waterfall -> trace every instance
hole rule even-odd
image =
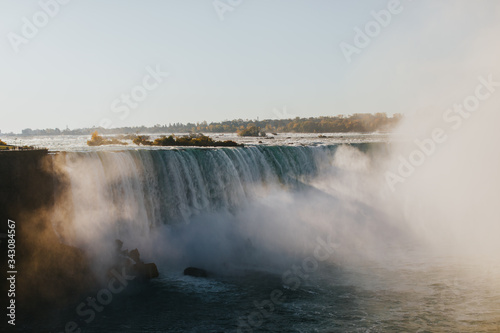
[[[99,228],[109,230],[109,225],[115,225],[118,230],[133,228],[136,233],[146,233],[148,229],[166,224],[188,223],[191,218],[203,214],[220,211],[233,211],[246,202],[272,188],[280,188],[298,189],[319,173],[320,169],[330,163],[338,146],[301,147],[281,146],[254,146],[242,148],[205,149],[135,150],[66,153],[65,168],[68,175],[74,209],[74,223],[78,227],[80,218],[92,219]]]
[[[226,265],[251,267],[256,266],[277,269],[296,256],[311,252],[318,236],[335,237],[336,241],[345,240],[343,251],[355,246],[357,252],[376,254],[363,248],[375,244],[376,234],[396,232],[386,223],[387,217],[382,208],[378,194],[380,174],[371,145],[357,145],[303,146],[257,146],[230,148],[145,149],[112,151],[68,152],[57,163],[63,171],[68,182],[65,200],[59,201],[57,212],[65,206],[68,212],[61,226],[71,225],[71,233],[58,231],[64,242],[84,249],[97,259],[103,269],[110,263],[105,254],[113,252],[114,240],[120,238],[128,249],[139,248],[142,254],[164,267],[197,265],[225,270]]]

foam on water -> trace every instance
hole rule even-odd
[[[124,239],[126,249],[139,248],[144,260],[157,262],[161,276],[136,293],[124,294],[119,302],[113,302],[105,314],[85,329],[89,332],[147,331],[196,332],[236,331],[241,322],[252,323],[251,316],[270,296],[273,290],[280,290],[285,297],[282,303],[274,306],[273,314],[254,325],[252,329],[284,332],[411,331],[495,331],[500,321],[500,267],[498,261],[486,258],[481,263],[475,255],[470,260],[437,251],[418,233],[397,197],[383,190],[386,153],[386,145],[334,145],[322,143],[315,145],[254,145],[243,148],[206,149],[138,149],[109,147],[89,150],[81,146],[66,154],[54,154],[56,165],[69,182],[68,191],[61,199],[59,210],[68,210],[74,230],[68,230],[67,220],[53,222],[63,241],[85,249],[96,257],[96,272],[104,270],[107,263],[105,253],[110,252],[115,238]],[[303,267],[306,258],[313,258],[318,237],[337,244],[331,256],[307,274],[303,271],[297,289],[285,277],[287,272]],[[206,268],[211,276],[207,279],[184,277],[181,272],[188,266]]]
[[[208,133],[207,135],[218,141],[232,140],[247,145],[326,145],[344,143],[388,142],[389,138],[389,134],[385,133],[372,133],[368,134],[354,133],[323,133],[321,139],[318,134],[308,133],[280,133],[277,135],[270,135],[266,138],[248,137],[240,137],[234,133]],[[114,145],[95,147],[89,147],[86,141],[90,139],[90,135],[71,135],[49,136],[11,136],[3,138],[6,143],[16,145],[24,146],[24,145],[47,148],[52,151],[72,151],[121,150],[138,149],[138,147],[129,140],[121,140],[128,143],[128,146],[118,145]],[[152,140],[163,135],[169,135],[173,133],[166,133],[164,134],[144,134],[150,136]],[[139,147],[142,149],[169,149],[165,147]],[[187,135],[187,133],[176,133],[176,135]],[[111,135],[102,135],[105,137],[114,137]]]

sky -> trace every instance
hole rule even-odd
[[[420,0],[360,1],[318,0],[98,0],[64,0],[16,1],[0,0],[0,131],[17,133],[26,128],[77,128],[97,126],[114,127],[242,119],[271,119],[379,112],[408,114],[424,110],[442,111],[476,86],[478,76],[499,73],[500,2],[493,0]]]

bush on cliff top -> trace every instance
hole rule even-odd
[[[147,140],[150,138],[146,136],[138,136],[132,141],[138,145],[161,146],[190,146],[213,147],[220,147],[239,146],[243,146],[231,140],[223,141],[216,141],[209,137],[202,134],[178,137],[173,134],[169,136],[162,136],[158,138],[153,141]]]
[[[262,128],[252,125],[245,129],[238,131],[238,135],[240,136],[244,136],[259,137],[259,136],[263,137],[267,136],[265,132],[260,129]]]
[[[88,140],[87,143],[90,146],[110,145],[114,144],[123,145],[127,145],[127,143],[121,141],[115,138],[109,139],[103,138],[103,137],[99,135],[97,131],[94,131],[92,134],[91,140]]]

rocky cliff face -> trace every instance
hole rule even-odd
[[[15,219],[21,216],[21,214],[43,207],[48,207],[53,203],[54,195],[54,176],[50,173],[51,167],[51,160],[46,150],[35,150],[33,151],[0,151],[0,212],[2,220],[6,218]],[[4,228],[7,224],[2,222],[0,228]]]
[[[15,221],[15,254],[16,288],[15,297],[18,314],[30,312],[39,312],[43,309],[63,306],[79,299],[83,293],[95,285],[95,279],[90,269],[88,261],[84,253],[78,249],[61,243],[51,224],[53,210],[58,197],[64,192],[65,182],[53,169],[53,157],[45,149],[35,151],[12,151],[0,152],[0,231],[1,235],[0,268],[2,277],[2,295],[6,295],[10,286],[6,282],[7,262],[7,239],[8,220]],[[1,307],[5,309],[8,305],[8,299],[2,297]]]

